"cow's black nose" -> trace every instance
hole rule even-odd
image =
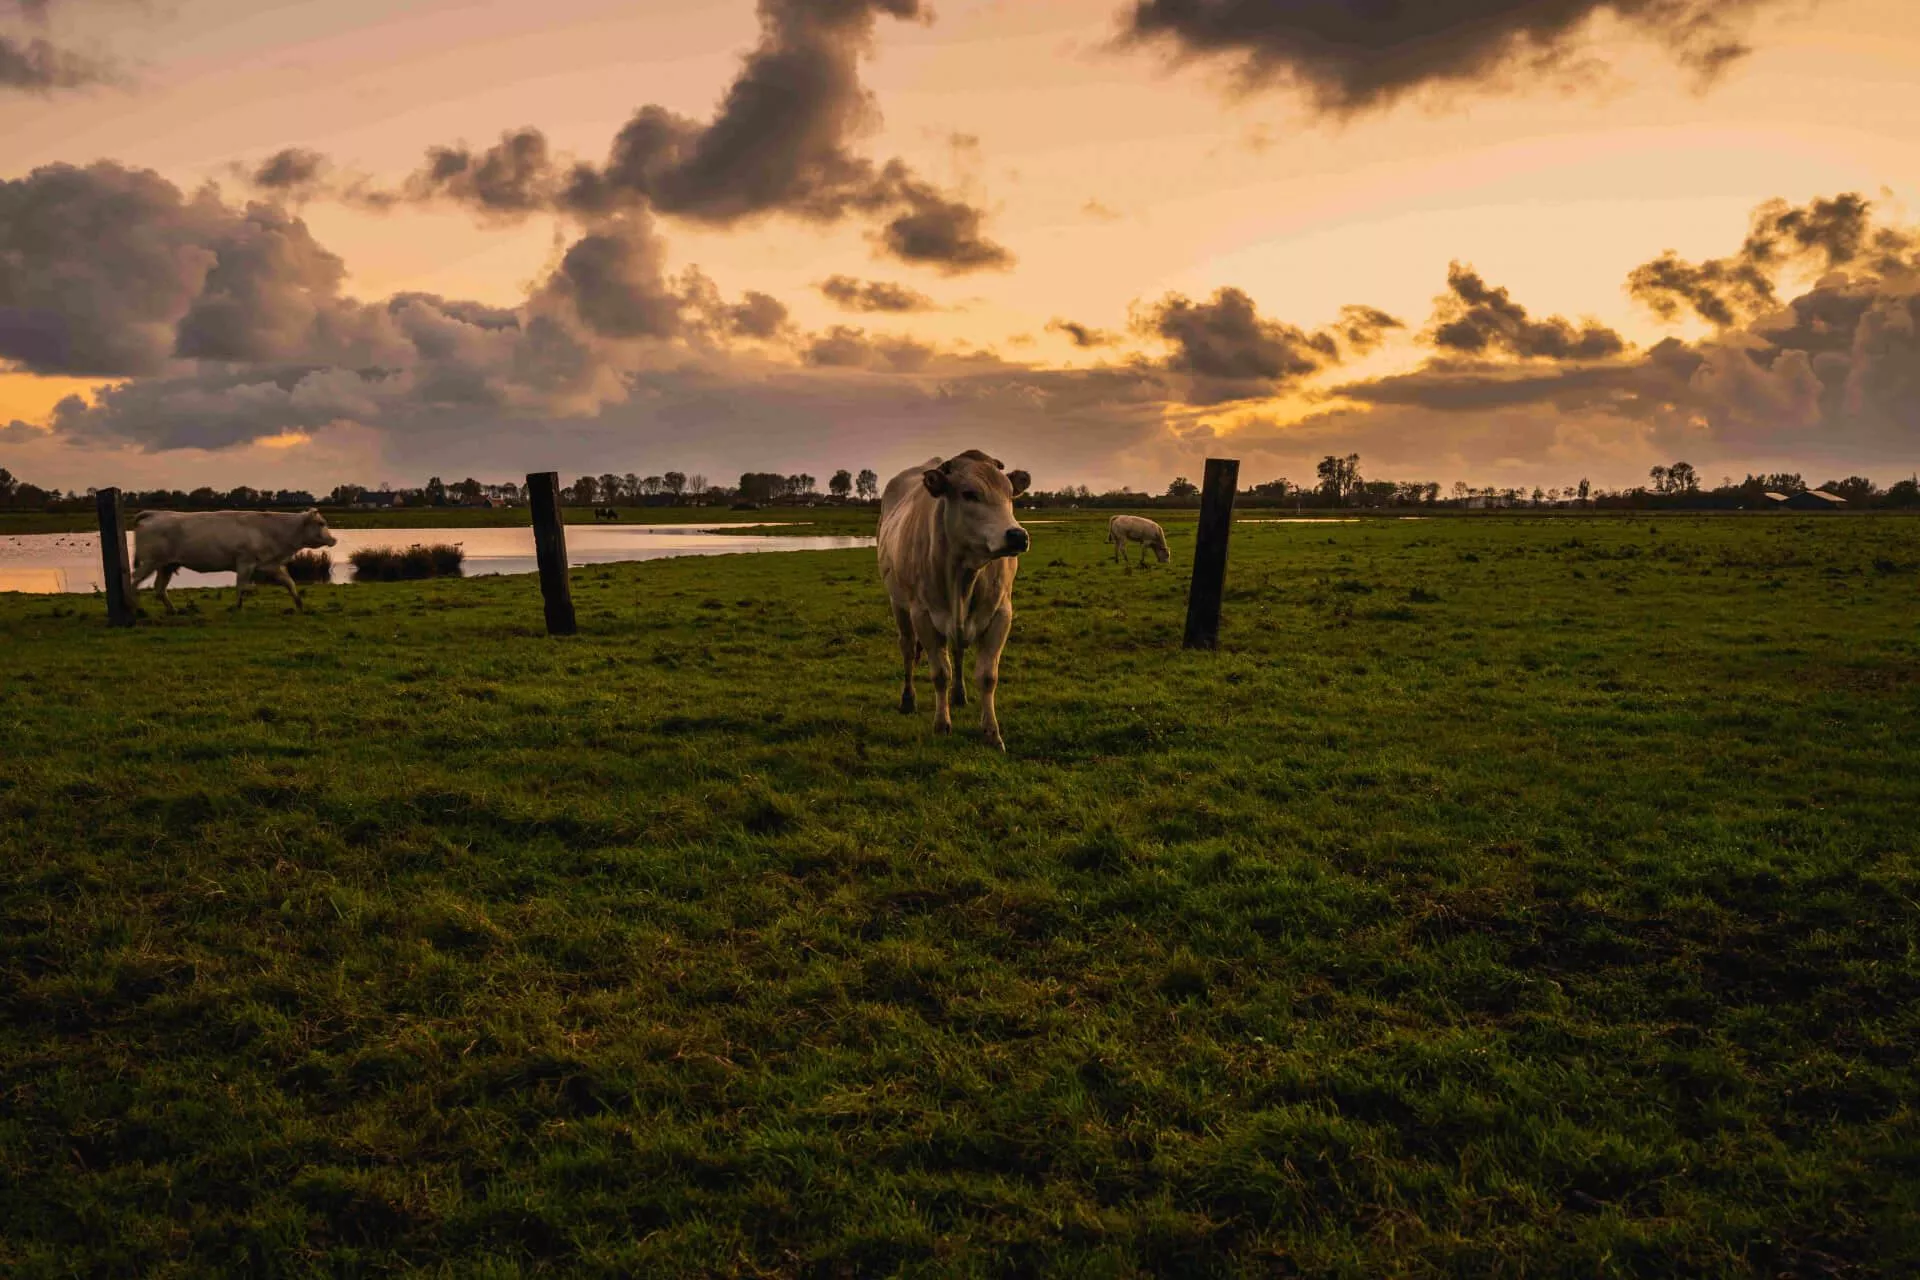
[[[1006,545],[1010,553],[1015,554],[1023,553],[1030,548],[1030,536],[1024,529],[1020,528],[1009,529],[1006,535]]]

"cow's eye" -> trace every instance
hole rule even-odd
[[[978,491],[969,490],[965,490],[962,495],[965,500],[971,502],[977,502],[981,499]]]

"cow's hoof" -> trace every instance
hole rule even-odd
[[[901,714],[913,714],[916,709],[916,698],[910,691],[902,694],[898,708]]]
[[[937,734],[942,735],[950,735],[952,732],[952,725],[950,721],[936,721],[933,727],[933,731]]]
[[[990,748],[1004,753],[1006,748],[1002,737],[998,732],[994,732],[984,735],[984,742]]]

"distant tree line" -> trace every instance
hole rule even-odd
[[[1445,490],[1437,481],[1366,480],[1358,454],[1324,456],[1311,484],[1296,484],[1284,476],[1255,484],[1237,494],[1237,505],[1302,509],[1515,508],[1731,510],[1761,509],[1811,488],[1801,474],[1754,474],[1707,488],[1694,467],[1684,461],[1651,467],[1648,484],[1601,490],[1585,479],[1557,487],[1473,486],[1459,480]],[[670,471],[657,475],[582,475],[561,490],[568,505],[641,506],[874,502],[879,495],[879,478],[872,469],[839,470],[830,477],[823,495],[814,475],[746,472],[732,486],[710,482],[706,476]],[[449,484],[437,475],[418,488],[340,484],[320,497],[304,490],[199,487],[125,492],[124,499],[135,508],[202,509],[233,508],[418,508],[517,505],[526,499],[520,484],[484,483],[471,477]],[[1125,488],[1095,492],[1083,484],[1030,493],[1021,499],[1022,506],[1189,508],[1199,505],[1200,487],[1186,476],[1176,476],[1160,494]],[[1920,508],[1920,478],[1909,477],[1882,488],[1864,476],[1822,482],[1816,489],[1842,498],[1849,509]],[[0,467],[0,508],[57,510],[90,502],[94,493],[41,488]]]
[[[707,476],[670,471],[658,475],[612,474],[581,476],[562,489],[562,501],[570,505],[708,505],[738,501],[762,503],[873,501],[879,494],[878,477],[873,470],[839,470],[830,477],[824,496],[815,477],[807,474],[745,473],[735,486],[710,483]],[[123,499],[131,507],[178,509],[270,508],[428,508],[512,506],[525,502],[524,486],[512,482],[484,483],[471,477],[450,483],[435,475],[418,488],[340,484],[321,496],[305,490],[264,490],[242,485],[224,490],[209,487],[123,491]],[[96,490],[64,492],[31,484],[0,467],[0,508],[60,509],[90,502]]]
[[[1495,508],[1648,509],[1734,510],[1761,509],[1777,504],[1770,494],[1788,497],[1810,489],[1801,475],[1785,473],[1749,475],[1738,482],[1727,476],[1717,488],[1705,488],[1695,468],[1683,461],[1650,469],[1648,484],[1619,489],[1600,489],[1586,479],[1556,487],[1474,486],[1458,480],[1446,489],[1432,481],[1367,480],[1361,473],[1359,455],[1326,455],[1317,466],[1313,484],[1297,484],[1284,477],[1257,483],[1236,494],[1236,506],[1318,509],[1441,508],[1468,509]],[[1200,488],[1187,476],[1176,476],[1160,494],[1124,488],[1096,492],[1083,485],[1032,493],[1032,505],[1110,508],[1198,506]],[[1820,484],[1818,490],[1843,498],[1848,508],[1920,508],[1920,479],[1907,478],[1882,489],[1866,477],[1853,476]]]

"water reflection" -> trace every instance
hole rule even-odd
[[[698,555],[745,554],[872,547],[873,537],[727,533],[722,530],[772,526],[772,521],[753,525],[569,525],[566,532],[569,563],[574,566]],[[403,528],[333,530],[338,544],[330,550],[333,582],[344,583],[353,580],[349,558],[355,550],[370,547],[404,548],[415,543],[460,545],[465,552],[464,577],[535,572],[533,531],[527,527],[443,529]],[[102,579],[98,534],[91,533],[0,536],[0,591],[89,593],[101,589]],[[231,587],[232,573],[200,574],[183,570],[174,576],[172,587]]]

